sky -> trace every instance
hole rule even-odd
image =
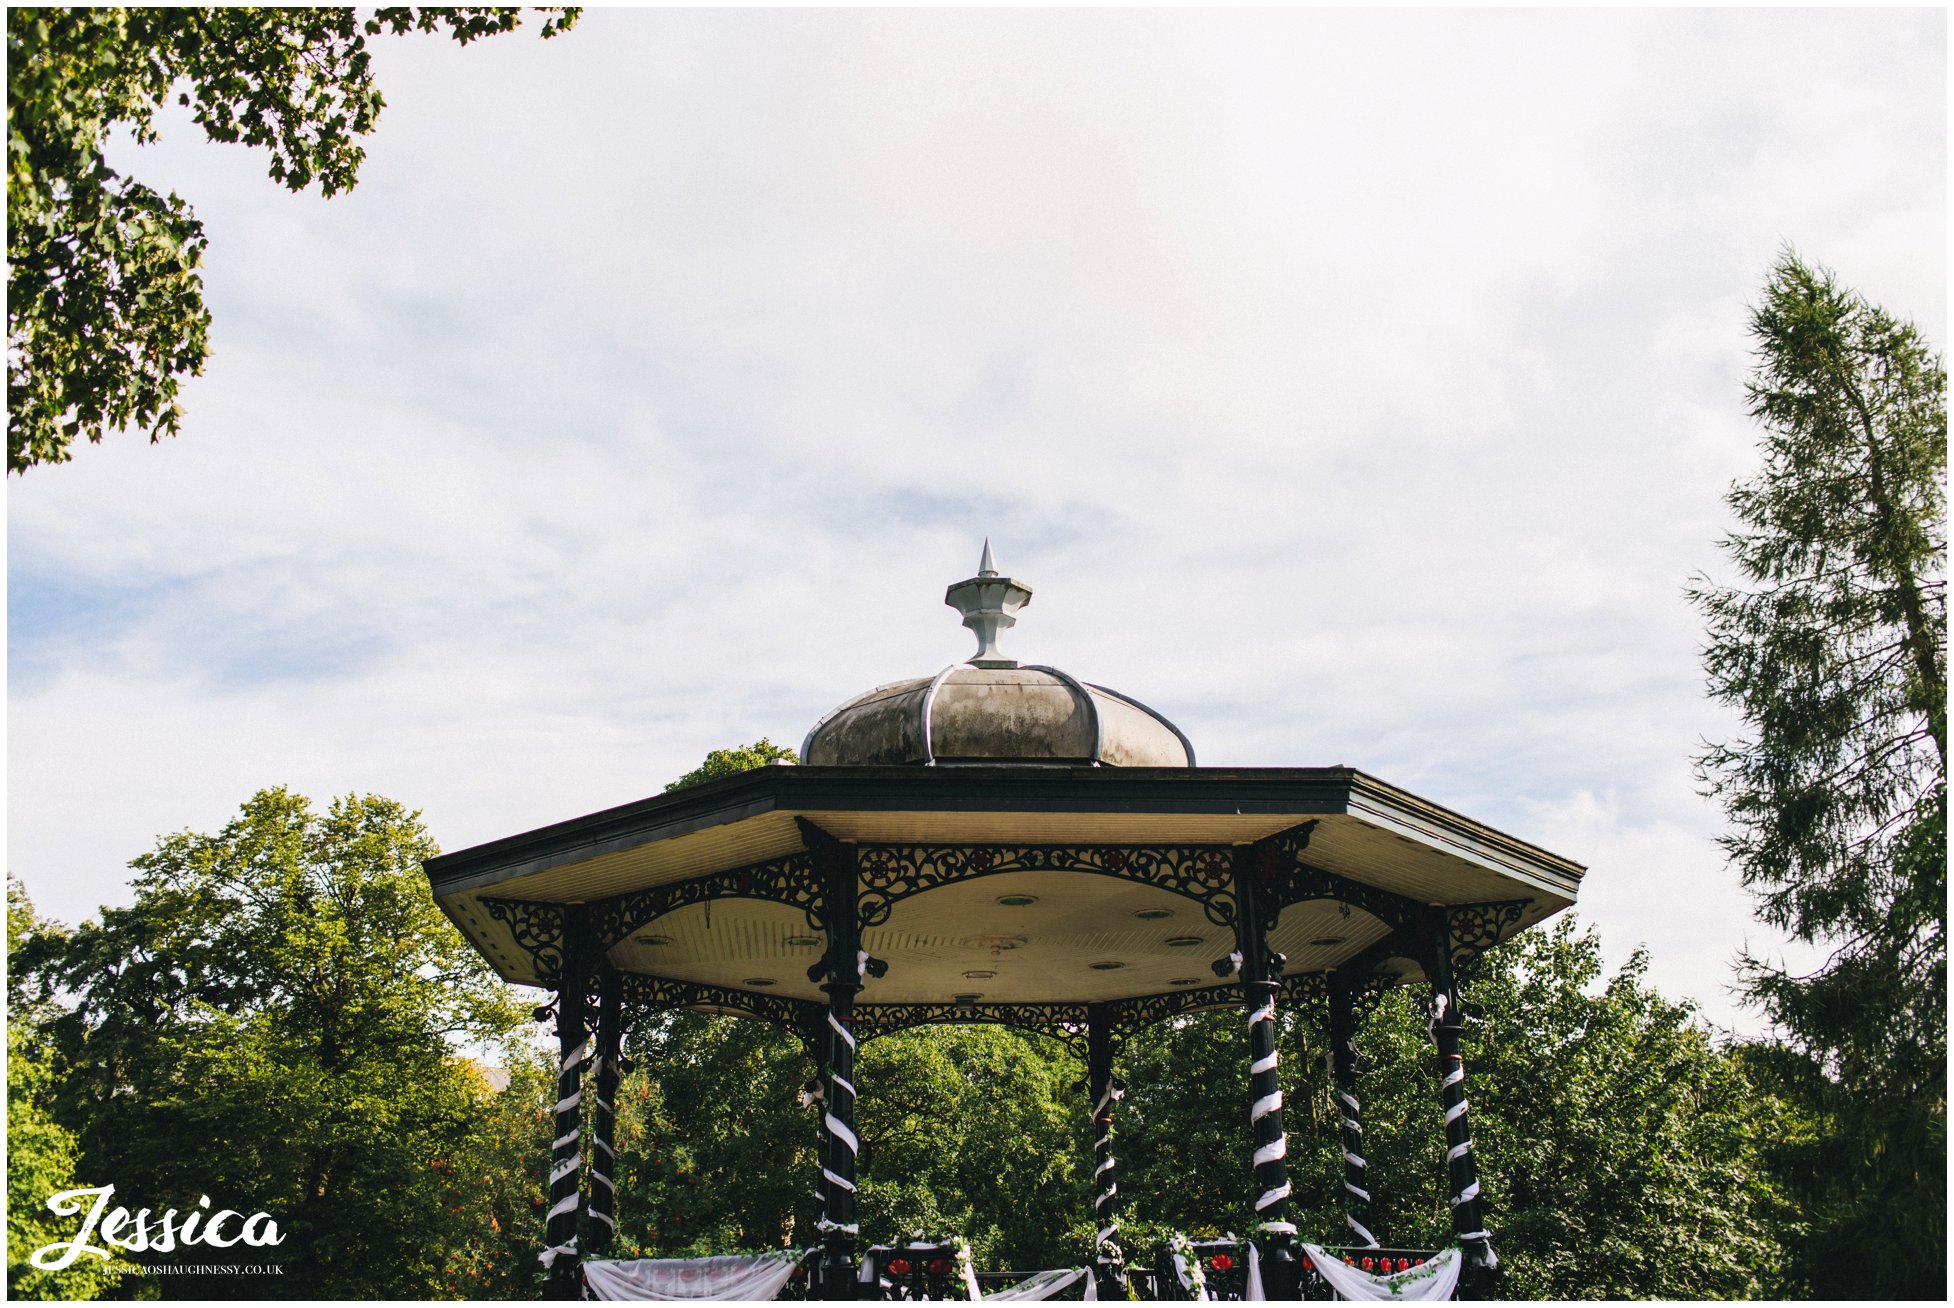
[[[1744,413],[1748,307],[1787,245],[1942,343],[1946,338],[1946,17],[1940,10],[593,10],[564,38],[385,39],[373,59],[387,103],[356,190],[328,201],[271,183],[262,158],[166,113],[157,145],[116,144],[113,163],[192,202],[206,226],[213,353],[175,441],[120,437],[8,482],[8,860],[42,911],[69,922],[130,898],[127,863],[168,831],[216,829],[258,788],[385,794],[415,807],[449,850],[654,794],[713,749],[765,737],[788,744],[855,692],[967,658],[973,643],[941,598],[991,539],[1000,568],[1036,592],[1004,649],[1137,696],[1177,722],[1207,765],[1351,766],[1589,866],[1578,908],[1616,964],[1646,946],[1650,981],[1724,1029],[1763,1029],[1728,991],[1737,951],[1779,952],[1715,844],[1722,817],[1698,792],[1690,756],[1743,726],[1705,695],[1691,576],[1735,580],[1717,552],[1728,484],[1755,468],[1757,434]]]

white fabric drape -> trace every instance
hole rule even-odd
[[[1087,1277],[1084,1301],[1098,1301],[1096,1281],[1086,1269],[1075,1268],[1041,1271],[1002,1289],[982,1294],[973,1271],[963,1283],[970,1302],[999,1302],[1043,1300],[1061,1292],[1082,1276]],[[869,1259],[864,1259],[864,1272],[861,1278],[865,1283],[871,1279]],[[914,1246],[921,1249],[929,1246]]]
[[[988,1302],[1045,1300],[1068,1287],[1087,1272],[1077,1268],[1041,1271],[1010,1286],[982,1295],[982,1301]],[[1088,1281],[1088,1298],[1096,1298],[1094,1282]]]
[[[1192,1290],[1195,1301],[1206,1302],[1211,1301],[1204,1284],[1196,1284],[1187,1260],[1177,1251],[1172,1257],[1177,1277],[1183,1289]]]
[[[685,1259],[595,1260],[582,1265],[585,1278],[595,1298],[604,1300],[677,1301],[681,1300],[764,1301],[773,1299],[790,1278],[802,1255],[791,1250],[773,1253]]]
[[[1462,1267],[1462,1256],[1458,1248],[1447,1249],[1411,1271],[1390,1276],[1380,1276],[1343,1263],[1340,1256],[1315,1245],[1304,1243],[1303,1248],[1317,1271],[1339,1297],[1345,1300],[1430,1302],[1448,1300],[1453,1297]]]

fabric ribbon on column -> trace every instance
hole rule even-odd
[[[1448,1143],[1445,1159],[1449,1185],[1458,1188],[1449,1198],[1457,1238],[1463,1245],[1476,1245],[1481,1253],[1480,1264],[1487,1272],[1498,1267],[1499,1261],[1486,1229],[1458,1230],[1459,1226],[1476,1224],[1480,1219],[1475,1203],[1482,1191],[1477,1177],[1468,1113],[1469,1104],[1463,1089],[1465,1075],[1457,1025],[1447,1025],[1445,1019],[1453,1004],[1450,996],[1441,988],[1433,996],[1428,1032],[1437,1050],[1442,1070],[1439,1091]]]
[[[1095,1215],[1098,1221],[1096,1240],[1101,1260],[1117,1257],[1119,1252],[1116,1240],[1118,1229],[1117,1219],[1111,1213],[1112,1205],[1118,1194],[1117,1161],[1111,1152],[1111,1106],[1125,1097],[1125,1091],[1110,1077],[1093,1110],[1095,1133],[1095,1152],[1101,1156],[1095,1167],[1095,1182],[1103,1187],[1095,1192]],[[1110,1172],[1114,1175],[1109,1178],[1104,1175]]]
[[[1265,1118],[1280,1111],[1284,1103],[1282,1091],[1278,1088],[1258,1097],[1251,1106],[1251,1126],[1258,1124]],[[1274,1138],[1257,1148],[1253,1156],[1253,1164],[1259,1167],[1286,1158],[1286,1135],[1279,1130]],[[1292,1188],[1287,1180],[1264,1191],[1255,1199],[1254,1208],[1258,1217],[1290,1196]],[[1276,1015],[1272,993],[1247,1015],[1252,1033],[1259,1024],[1273,1024]],[[1269,1053],[1251,1063],[1251,1077],[1273,1074],[1277,1071],[1280,1056],[1272,1049]],[[1263,1220],[1257,1223],[1257,1231],[1275,1234],[1295,1234],[1297,1229],[1292,1222]],[[1273,1047],[1273,1035],[1268,1041]]]

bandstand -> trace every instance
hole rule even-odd
[[[1352,1039],[1370,996],[1409,982],[1429,986],[1452,1220],[1469,1290],[1497,1263],[1481,1212],[1460,1040],[1464,1012],[1453,975],[1457,964],[1573,903],[1583,868],[1346,767],[1200,767],[1184,734],[1141,702],[1050,667],[1017,664],[997,647],[1032,592],[994,569],[987,544],[979,573],[945,595],[978,639],[977,654],[938,673],[878,688],[844,703],[809,732],[798,766],[769,766],[428,860],[435,900],[506,980],[551,989],[561,1061],[543,1259],[552,1296],[576,1296],[582,1259],[614,1227],[613,1108],[624,1036],[651,1013],[684,1008],[761,1019],[797,1035],[819,1069],[821,1223],[811,1290],[825,1299],[878,1295],[880,1279],[861,1280],[854,1123],[859,1042],[927,1023],[992,1022],[1062,1036],[1084,1055],[1094,1143],[1098,1293],[1125,1293],[1111,1129],[1119,1093],[1113,1062],[1125,1037],[1175,1015],[1238,1007],[1246,1016],[1250,1098],[1242,1165],[1253,1170],[1260,1280],[1270,1298],[1296,1298],[1304,1265],[1291,1222],[1275,1014],[1280,1005],[1327,1003],[1352,1243],[1375,1248]]]

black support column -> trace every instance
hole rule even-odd
[[[1442,1107],[1452,1225],[1466,1256],[1465,1283],[1470,1290],[1482,1287],[1498,1262],[1483,1222],[1480,1189],[1469,1122],[1461,1041],[1465,1016],[1453,973],[1449,917],[1443,909],[1432,912],[1427,970],[1432,989],[1432,1035],[1436,1045],[1440,1077],[1439,1098]]]
[[[598,966],[600,1001],[595,1057],[595,1113],[589,1176],[590,1181],[589,1214],[593,1223],[591,1234],[592,1252],[609,1247],[615,1234],[617,1206],[615,1184],[615,1102],[620,1078],[622,1002],[622,976],[606,962]]]
[[[580,1298],[581,1267],[576,1240],[583,1202],[581,1176],[582,1082],[589,1051],[587,999],[594,950],[581,905],[566,905],[563,910],[563,958],[556,1001],[557,1031],[560,1055],[545,1238],[546,1248],[540,1256],[546,1270],[545,1297],[553,1299]]]
[[[821,1147],[823,1215],[818,1227],[822,1233],[821,1294],[824,1299],[856,1298],[857,1183],[856,1179],[858,1144],[854,1128],[856,1040],[852,1030],[854,998],[861,988],[866,960],[859,943],[858,883],[854,849],[804,827],[824,878],[824,911],[828,949],[818,969],[828,1001],[825,1019],[822,1077],[823,1105]]]
[[[1340,1122],[1344,1164],[1344,1206],[1346,1223],[1357,1240],[1372,1249],[1381,1246],[1375,1231],[1378,1224],[1369,1188],[1360,1103],[1357,1094],[1357,1071],[1355,989],[1362,979],[1346,979],[1341,972],[1331,974],[1328,985],[1330,1029],[1329,1061]]]
[[[1112,1074],[1113,1044],[1112,1020],[1106,1004],[1088,1005],[1088,1046],[1086,1090],[1092,1104],[1091,1114],[1094,1137],[1094,1209],[1096,1233],[1094,1271],[1101,1298],[1126,1298],[1126,1270],[1117,1236],[1118,1168],[1111,1147],[1113,1107],[1125,1093]]]
[[[1283,959],[1269,948],[1267,937],[1274,919],[1258,872],[1267,864],[1266,854],[1253,846],[1236,851],[1234,869],[1240,978],[1247,1015],[1250,1058],[1250,1115],[1255,1145],[1254,1158],[1256,1236],[1262,1243],[1263,1277],[1268,1298],[1282,1300],[1296,1298],[1300,1276],[1292,1243],[1297,1228],[1287,1219],[1291,1187],[1286,1174],[1286,1137],[1284,1132],[1275,1021],[1276,996],[1281,986]]]

